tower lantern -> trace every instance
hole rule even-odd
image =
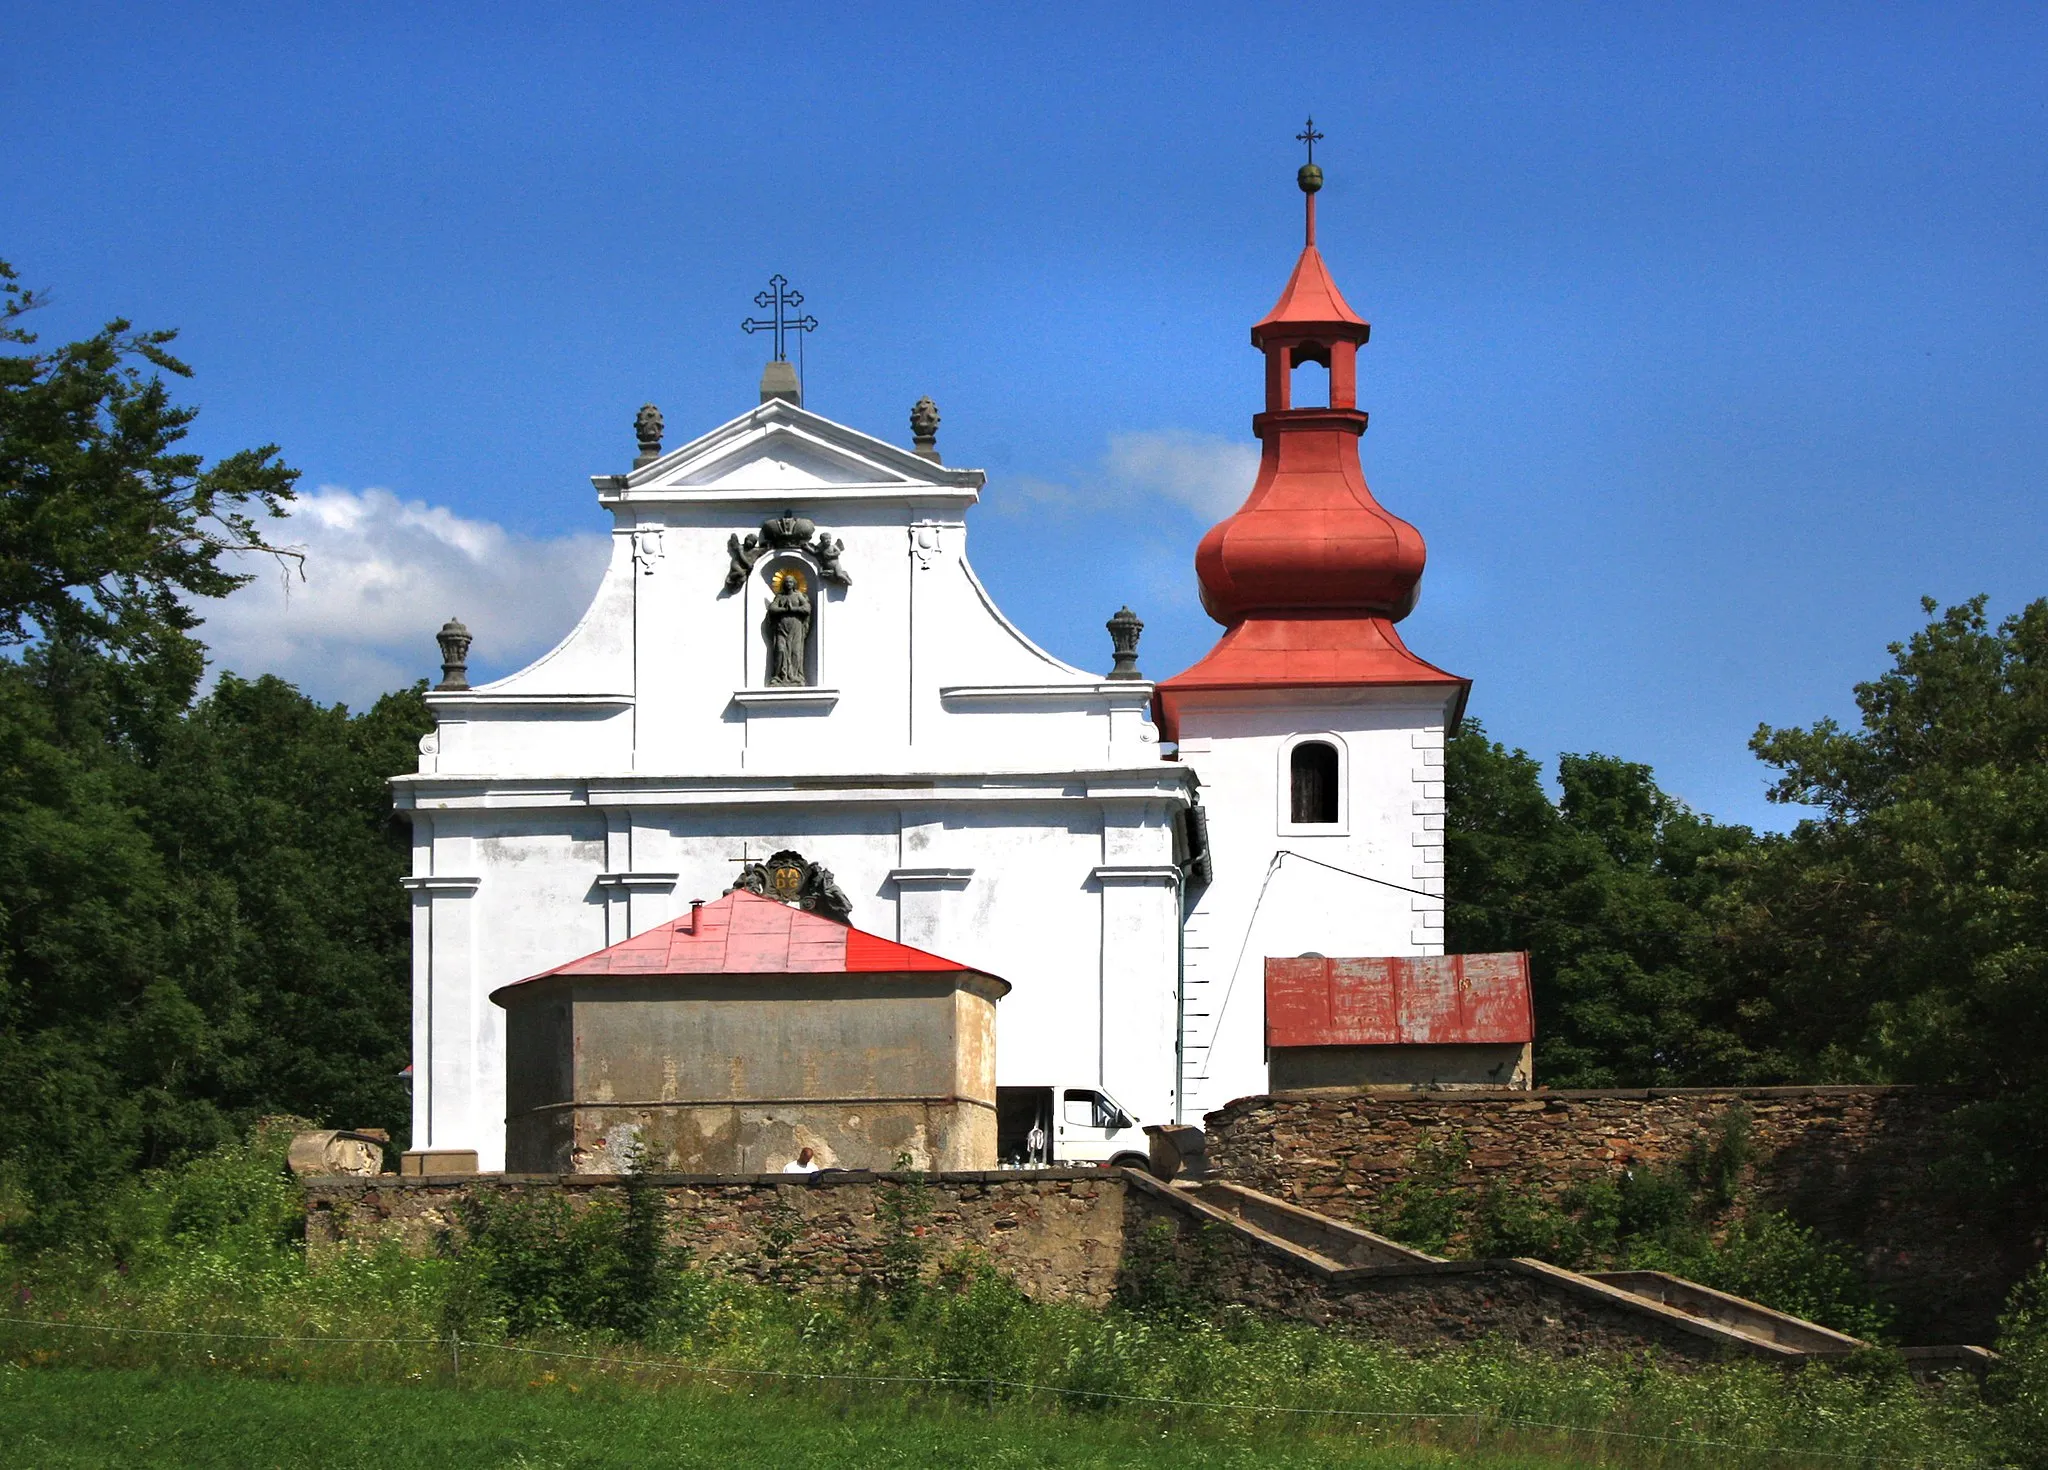
[[[1238,512],[1208,531],[1197,551],[1202,604],[1217,621],[1234,628],[1253,618],[1369,618],[1399,621],[1415,606],[1427,552],[1419,532],[1376,502],[1364,479],[1357,446],[1369,418],[1357,405],[1357,352],[1369,340],[1370,326],[1344,299],[1315,244],[1315,197],[1324,177],[1312,161],[1297,174],[1306,200],[1306,241],[1278,302],[1251,330],[1251,342],[1266,358],[1264,410],[1253,417],[1253,433],[1263,442],[1260,466],[1251,494]],[[1308,362],[1327,369],[1329,390],[1326,403],[1293,402],[1293,370]],[[1353,640],[1331,627],[1322,631],[1342,645]],[[1302,139],[1312,145],[1318,137],[1311,124]]]

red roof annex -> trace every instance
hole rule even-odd
[[[1275,1047],[1420,1044],[1524,1044],[1533,1040],[1534,1026],[1527,953],[1508,952],[1441,956],[1346,958],[1268,958],[1265,963],[1267,1045]]]
[[[556,976],[654,976],[704,974],[738,974],[960,972],[985,973],[967,965],[874,935],[833,919],[737,889],[687,915],[515,984],[521,985]]]

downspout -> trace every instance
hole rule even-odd
[[[1177,884],[1177,946],[1174,1123],[1184,1123],[1186,963],[1185,925],[1192,909],[1193,894],[1211,881],[1213,870],[1209,850],[1206,814],[1199,800],[1199,778],[1191,771],[1190,802],[1178,821]]]
[[[1185,929],[1188,914],[1186,873],[1183,868],[1177,881],[1177,961],[1173,1123],[1183,1123],[1185,1055],[1185,958],[1186,954]]]

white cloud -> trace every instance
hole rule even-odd
[[[1238,508],[1250,492],[1259,465],[1259,447],[1221,436],[1173,428],[1115,433],[1099,465],[1076,486],[1023,476],[999,482],[990,501],[999,513],[1094,511],[1161,497],[1180,506],[1205,523],[1220,519]]]
[[[285,523],[269,527],[270,540],[304,550],[304,580],[261,557],[243,563],[257,578],[212,608],[200,635],[211,648],[214,668],[249,676],[275,672],[320,699],[361,706],[384,692],[439,673],[434,633],[446,618],[459,615],[477,637],[472,663],[507,672],[550,647],[572,628],[595,592],[609,553],[609,537],[585,533],[543,541],[517,536],[494,522],[464,518],[444,506],[401,500],[387,490],[325,486],[295,502]]]
[[[1118,433],[1112,436],[1104,465],[1112,481],[1176,501],[1205,518],[1218,519],[1238,509],[1251,490],[1259,463],[1260,447],[1216,435],[1176,429]]]

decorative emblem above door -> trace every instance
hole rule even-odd
[[[729,891],[741,890],[793,904],[802,909],[846,921],[850,915],[850,901],[836,883],[830,870],[792,850],[780,850],[766,860],[746,865]]]

